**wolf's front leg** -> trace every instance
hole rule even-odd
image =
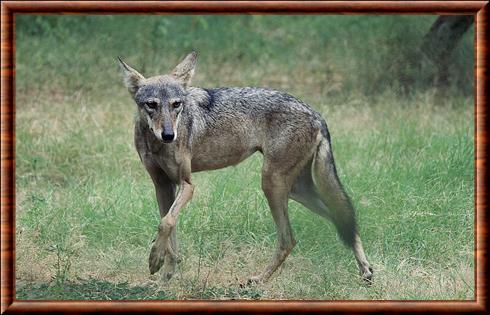
[[[192,197],[193,193],[194,187],[190,182],[184,180],[180,185],[178,194],[168,213],[162,218],[158,228],[158,233],[155,241],[152,247],[149,259],[149,265],[150,273],[153,274],[161,268],[164,262],[166,261],[165,276],[168,280],[172,277],[177,259],[175,238],[170,236],[174,233],[177,217],[179,212]]]
[[[164,171],[157,165],[153,163],[153,161],[144,160],[145,167],[150,175],[155,186],[155,190],[160,213],[160,218],[163,218],[169,211],[176,198],[176,193],[177,185],[173,183]],[[172,274],[175,269],[176,262],[168,256],[164,258],[165,264],[165,274]],[[171,232],[170,236],[173,251],[177,253],[176,231],[176,227]]]

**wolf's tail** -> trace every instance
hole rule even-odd
[[[353,247],[356,239],[357,231],[357,227],[355,214],[355,210],[349,197],[344,190],[338,177],[330,144],[328,131],[326,129],[322,131],[323,136],[318,146],[312,165],[312,178],[318,190],[318,195],[329,210],[329,216],[335,226],[342,241],[349,247]]]

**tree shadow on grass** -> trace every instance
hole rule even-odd
[[[50,282],[30,282],[17,280],[16,285],[16,298],[19,300],[176,300],[175,292],[166,292],[157,285],[153,284],[138,286],[133,286],[126,282],[121,283],[117,283],[91,278],[89,279],[80,279],[76,282],[68,281],[62,283]],[[228,287],[224,286],[192,286],[185,292],[181,292],[184,299],[213,300],[260,299],[263,294],[263,290],[253,286],[232,286]]]
[[[144,286],[131,286],[128,282],[120,283],[114,283],[107,281],[95,279],[81,279],[77,282],[65,282],[61,284],[53,283],[28,282],[22,281],[17,281],[16,286],[16,296],[18,300],[164,300],[169,298],[165,292],[152,285]]]

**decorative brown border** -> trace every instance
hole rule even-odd
[[[488,134],[485,127],[487,119],[488,53],[488,1],[290,1],[144,1],[10,1],[3,1],[1,5],[1,278],[1,313],[24,313],[31,312],[48,313],[143,312],[148,313],[207,312],[254,312],[267,313],[286,312],[295,313],[356,312],[360,313],[387,312],[410,313],[435,312],[439,313],[468,312],[485,314],[489,312],[486,281],[488,220],[486,187]],[[475,15],[476,20],[475,44],[476,50],[475,74],[476,78],[475,96],[475,150],[476,260],[476,301],[273,301],[117,301],[19,301],[14,298],[15,226],[15,107],[14,103],[15,51],[14,35],[15,27],[15,14],[30,14],[35,13],[92,14],[292,14],[453,14]]]

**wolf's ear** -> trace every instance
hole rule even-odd
[[[176,66],[172,72],[172,76],[178,80],[181,81],[185,88],[186,88],[190,85],[194,72],[197,60],[197,53],[194,51],[189,54]]]
[[[128,65],[119,57],[118,56],[119,64],[120,66],[123,71],[124,77],[124,82],[130,93],[134,96],[141,84],[144,79],[144,77],[134,69]]]

